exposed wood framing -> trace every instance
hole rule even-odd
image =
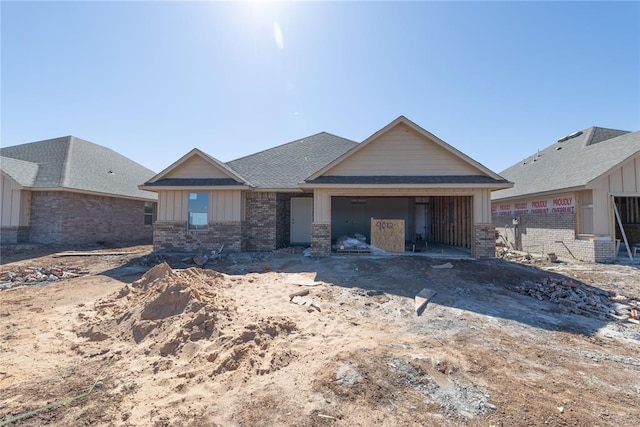
[[[432,197],[429,206],[430,230],[430,237],[433,242],[470,248],[472,239],[472,197],[468,196],[440,196],[438,197]]]

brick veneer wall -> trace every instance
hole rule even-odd
[[[568,259],[576,259],[581,261],[606,263],[614,261],[616,257],[615,250],[616,242],[612,240],[600,240],[589,238],[576,238],[576,215],[572,213],[556,213],[541,215],[520,215],[518,227],[521,236],[518,249],[527,252],[545,255],[549,253],[555,253],[558,257]],[[494,215],[492,219],[499,232],[510,242],[514,242],[514,228],[511,217]],[[509,223],[509,227],[504,226]]]
[[[311,230],[311,254],[314,256],[323,256],[330,255],[331,251],[331,225],[327,223],[312,223]]]
[[[246,194],[246,217],[245,248],[249,251],[271,251],[276,249],[277,223],[277,198],[275,192],[256,192]]]
[[[479,258],[495,258],[495,226],[492,224],[480,224],[474,224],[474,241],[472,247],[472,256]]]
[[[154,250],[161,251],[191,252],[195,251],[210,252],[214,249],[217,251],[224,244],[224,252],[237,252],[245,249],[242,245],[243,239],[243,223],[239,221],[232,222],[222,222],[210,223],[207,229],[203,230],[187,230],[187,222],[155,222],[154,227],[153,238]]]
[[[290,232],[291,210],[291,201],[292,193],[278,193],[276,197],[276,247],[279,248],[289,246],[290,242]]]
[[[91,244],[99,241],[116,242],[151,242],[153,233],[152,226],[144,224],[144,201],[66,192],[44,192],[32,192],[29,241],[33,242],[51,244]]]
[[[5,226],[0,228],[0,243],[9,244],[21,243],[28,242],[30,230],[30,227],[26,226]]]

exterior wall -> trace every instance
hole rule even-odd
[[[331,251],[331,223],[316,223],[312,223],[311,248],[311,254],[314,256],[325,256],[330,255]]]
[[[380,137],[329,170],[324,175],[453,175],[481,175],[482,173],[468,163],[429,139],[420,135],[404,124],[398,124]]]
[[[637,155],[594,182],[589,184],[588,188],[593,189],[594,217],[594,234],[604,236],[613,236],[615,233],[615,219],[610,201],[612,195],[621,196],[640,197],[640,155]]]
[[[246,221],[245,248],[249,251],[271,251],[276,249],[277,223],[276,217],[277,207],[277,197],[275,192],[252,192],[246,194]]]
[[[209,192],[209,215],[210,221],[217,222],[242,221],[243,215],[243,199],[241,190],[214,190]],[[163,222],[186,222],[188,218],[188,194],[191,192],[198,192],[203,191],[195,188],[192,190],[167,190],[158,192],[158,221]]]
[[[30,230],[30,227],[26,226],[2,226],[0,229],[0,243],[7,244],[23,243],[28,242]]]
[[[30,191],[24,190],[12,179],[0,175],[0,225],[3,227],[10,227],[27,226],[29,222]]]
[[[512,223],[513,215],[500,215],[493,213],[493,223],[502,236],[506,238],[509,243],[513,243],[516,249],[532,253],[545,255],[549,253],[555,253],[558,257],[566,259],[574,259],[589,262],[615,262],[616,255],[615,251],[616,243],[614,239],[606,236],[600,237],[576,237],[577,211],[541,214],[517,214],[519,222],[517,226]],[[513,203],[524,203],[523,199]]]
[[[474,224],[474,241],[472,245],[472,256],[479,258],[495,258],[495,226],[490,223],[488,224]]]
[[[66,192],[33,192],[31,199],[31,210],[30,233],[29,241],[48,244],[88,244],[100,241],[119,242],[150,242],[152,238],[152,226],[144,224],[144,201],[133,200]]]
[[[209,227],[205,230],[187,230],[187,222],[168,222],[155,222],[153,229],[153,236],[154,250],[159,251],[174,251],[178,252],[193,251],[199,251],[210,252],[215,249],[217,252],[221,246],[224,245],[224,251],[237,252],[244,249],[242,245],[243,237],[243,225],[241,221],[231,222],[209,223]]]
[[[208,161],[197,155],[195,155],[181,164],[175,169],[169,172],[164,178],[229,178],[229,174],[224,172],[219,168],[215,166]]]

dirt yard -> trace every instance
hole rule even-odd
[[[298,253],[224,254],[197,268],[185,255],[152,254],[149,246],[101,249],[75,256],[60,256],[60,248],[22,246],[3,248],[0,282],[0,424],[27,426],[57,425],[158,426],[523,426],[640,426],[640,325],[632,318],[640,296],[640,266],[549,263],[540,262],[529,265],[503,260],[482,261],[405,256],[371,256],[349,255],[310,259]],[[414,297],[425,287],[432,295],[420,316],[416,314]],[[53,407],[14,422],[15,418],[49,404]]]

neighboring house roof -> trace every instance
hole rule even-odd
[[[324,132],[316,134],[228,162],[227,165],[244,177],[254,186],[258,188],[277,189],[299,189],[298,184],[311,175],[349,150],[358,145],[356,142]]]
[[[541,193],[553,192],[579,188],[583,188],[596,179],[622,164],[626,160],[640,152],[640,131],[633,132],[595,127],[591,127],[562,138],[538,153],[519,162],[499,174],[516,184],[511,188],[492,192],[492,199],[497,200]]]
[[[404,125],[415,132],[423,138],[440,147],[468,166],[469,164],[470,169],[491,178],[491,183],[496,183],[511,184],[500,176],[450,145],[405,117],[401,115],[390,123],[350,150],[341,156],[326,164],[320,169],[312,175],[308,176],[306,180],[306,184],[317,183],[322,183],[318,179],[326,173],[330,173],[333,168],[342,163],[367,147],[399,125]],[[432,180],[424,183],[458,183],[455,181],[443,181],[447,177],[453,179],[451,175],[430,175]]]
[[[62,189],[116,196],[153,200],[157,198],[156,194],[138,189],[137,185],[154,176],[154,172],[110,149],[72,136],[0,148],[0,154],[3,158],[0,167],[4,173],[10,176],[23,187],[42,190],[47,189]]]
[[[39,167],[38,164],[8,157],[0,156],[0,171],[10,177],[22,187],[32,187],[37,177]]]

